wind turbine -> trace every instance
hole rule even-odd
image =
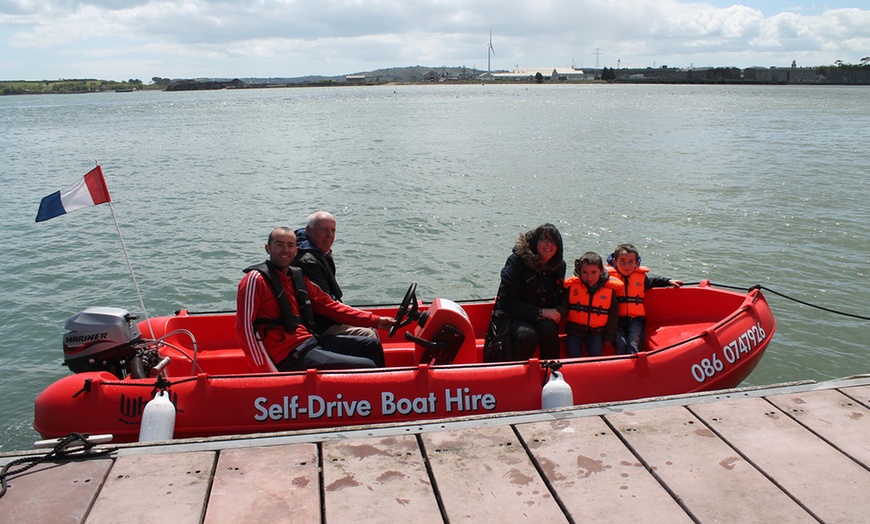
[[[491,62],[490,57],[495,54],[494,49],[492,43],[492,31],[490,31],[490,34],[489,43],[487,47],[488,55],[488,73],[491,73]]]

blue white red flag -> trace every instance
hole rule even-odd
[[[42,199],[35,222],[44,221],[82,208],[94,206],[111,201],[101,168],[97,166],[75,183]]]

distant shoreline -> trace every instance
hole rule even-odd
[[[174,80],[156,77],[151,80],[159,83],[145,84],[137,79],[124,82],[93,79],[65,79],[54,81],[0,81],[0,95],[93,93],[98,92],[133,92],[145,90],[184,91],[207,90],[399,85],[478,84],[494,85],[529,84],[667,84],[718,85],[870,85],[870,65],[841,64],[836,66],[773,68],[755,68],[715,67],[680,69],[667,67],[636,69],[571,69],[565,70],[545,68],[537,70],[486,72],[473,69],[444,67],[434,68],[415,66],[333,77],[266,78],[228,79],[210,78]]]

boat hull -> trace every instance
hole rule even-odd
[[[542,387],[550,372],[535,358],[527,361],[492,364],[481,363],[483,337],[492,307],[492,302],[462,305],[455,314],[466,317],[474,336],[451,365],[420,364],[421,349],[404,340],[403,331],[420,334],[420,327],[405,328],[390,340],[382,333],[388,365],[386,369],[255,374],[247,372],[243,356],[232,335],[233,315],[180,315],[151,319],[151,326],[139,325],[144,334],[154,328],[157,337],[184,328],[200,338],[195,356],[182,335],[170,337],[171,345],[161,351],[174,357],[167,371],[170,396],[176,408],[175,438],[330,428],[366,424],[411,423],[426,420],[541,409]],[[739,385],[757,365],[775,332],[775,320],[765,299],[758,289],[740,294],[704,285],[690,288],[651,290],[648,296],[648,334],[644,352],[634,355],[563,359],[559,371],[573,390],[574,405],[626,400],[729,388]],[[64,436],[71,432],[114,435],[115,441],[136,441],[143,409],[155,392],[155,379],[119,379],[108,372],[89,372],[67,376],[52,384],[36,398],[34,427],[45,439]],[[395,315],[395,309],[382,308],[376,312]],[[429,312],[441,306],[436,299]]]

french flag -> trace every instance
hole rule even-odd
[[[97,166],[85,175],[75,183],[61,190],[43,198],[39,207],[36,222],[44,221],[67,213],[76,210],[97,205],[111,201],[102,171],[101,166]]]

